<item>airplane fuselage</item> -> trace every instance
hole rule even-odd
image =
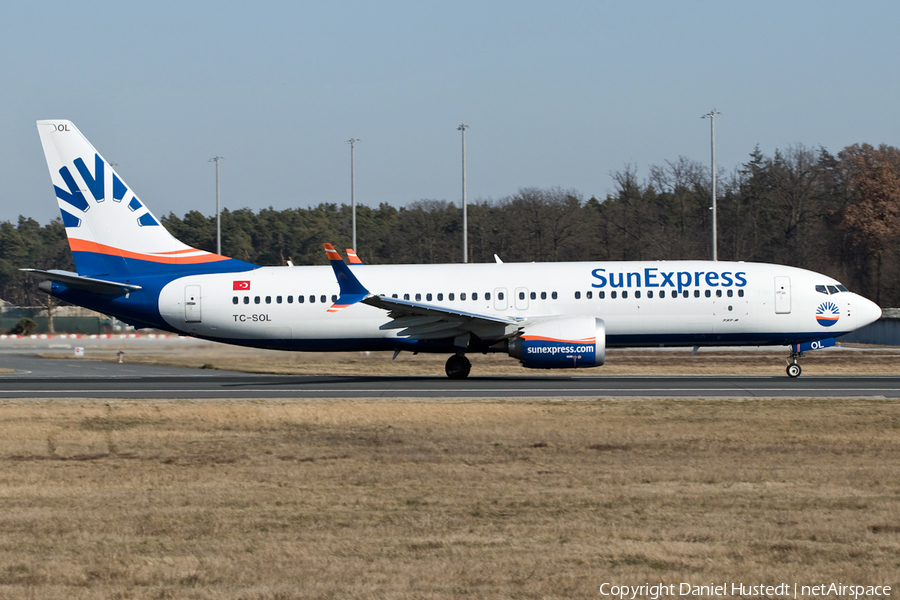
[[[827,276],[796,268],[758,263],[690,261],[455,264],[431,265],[348,265],[330,244],[323,244],[330,267],[262,267],[186,245],[174,237],[69,120],[46,120],[36,123],[77,272],[25,269],[43,280],[39,288],[62,299],[114,316],[137,327],[151,327],[244,346],[305,351],[384,350],[449,353],[445,372],[452,378],[465,378],[471,369],[466,352],[505,352],[530,368],[596,367],[604,363],[606,346],[665,346],[792,345],[788,376],[800,375],[797,359],[807,349],[832,345],[834,338],[880,318],[881,308]]]
[[[796,268],[766,264],[696,261],[660,261],[656,262],[605,262],[414,265],[365,265],[356,269],[357,276],[380,294],[466,312],[525,320],[552,315],[599,317],[605,321],[607,346],[679,346],[788,344],[840,335],[856,329],[860,312],[872,304],[854,293],[838,290],[839,283],[826,276]],[[397,349],[444,352],[449,347],[447,342],[406,339],[384,325],[390,321],[385,311],[360,303],[334,314],[326,312],[340,292],[331,267],[265,267],[238,273],[191,275],[171,280],[156,292],[152,285],[102,308],[127,321],[135,320],[129,304],[145,308],[154,303],[160,321],[146,323],[175,332],[250,346],[307,351]]]

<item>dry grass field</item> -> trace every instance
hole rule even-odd
[[[603,582],[626,584],[695,582],[893,584],[895,598],[900,580],[900,402],[869,400],[599,400],[578,402],[526,401],[9,401],[0,403],[0,507],[0,598],[80,599],[84,598],[285,600],[298,598],[570,598],[595,599]]]

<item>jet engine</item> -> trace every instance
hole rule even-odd
[[[605,325],[603,319],[592,317],[555,317],[528,324],[514,337],[509,341],[508,350],[509,355],[520,360],[523,366],[529,368],[575,368],[600,366],[604,363],[606,342]]]

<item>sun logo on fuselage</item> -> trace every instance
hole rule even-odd
[[[837,323],[840,315],[839,307],[833,302],[822,302],[816,309],[816,319],[819,324],[825,327],[830,327]]]

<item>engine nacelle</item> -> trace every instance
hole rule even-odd
[[[592,367],[603,365],[605,358],[605,324],[603,320],[595,317],[556,317],[528,325],[515,337],[510,340],[508,348],[509,355],[520,360],[523,366],[529,368],[569,368]]]

